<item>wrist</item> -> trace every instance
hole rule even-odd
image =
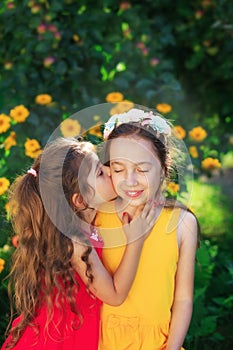
[[[130,237],[127,241],[127,245],[129,245],[133,247],[137,247],[141,248],[143,246],[144,242],[144,235],[136,239],[135,238],[131,238],[130,240]]]

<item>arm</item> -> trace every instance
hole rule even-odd
[[[86,276],[86,265],[81,258],[87,247],[79,243],[73,242],[74,246],[74,252],[72,262],[73,266],[93,294],[105,303],[115,306],[119,305],[124,301],[127,296],[133,282],[136,274],[141,252],[146,235],[144,233],[149,231],[152,227],[155,220],[155,208],[148,203],[137,218],[129,223],[128,220],[127,215],[123,217],[123,226],[127,239],[128,243],[126,246],[124,254],[120,264],[113,276],[110,275],[103,265],[94,248],[89,256],[89,260],[94,278],[92,283],[89,282]],[[133,237],[135,241],[131,242]]]
[[[181,236],[179,254],[179,258],[175,282],[175,291],[169,334],[166,350],[180,350],[188,330],[192,315],[193,299],[194,271],[197,242],[197,225],[196,218],[191,213],[187,212],[179,223],[179,227],[178,229]]]

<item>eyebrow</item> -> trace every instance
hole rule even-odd
[[[151,162],[143,161],[138,163],[133,163],[136,165],[152,165],[152,163]],[[123,163],[119,161],[110,161],[111,165],[123,165]]]

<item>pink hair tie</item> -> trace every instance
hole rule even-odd
[[[37,177],[37,173],[35,169],[31,168],[26,172],[29,174],[34,175],[32,176]]]

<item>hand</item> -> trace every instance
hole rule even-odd
[[[129,214],[126,212],[123,213],[122,220],[123,228],[127,238],[128,243],[130,243],[136,240],[140,239],[144,241],[149,234],[155,222],[156,218],[156,206],[155,206],[153,201],[148,201],[145,205],[143,209],[135,218],[136,219],[131,220]]]

